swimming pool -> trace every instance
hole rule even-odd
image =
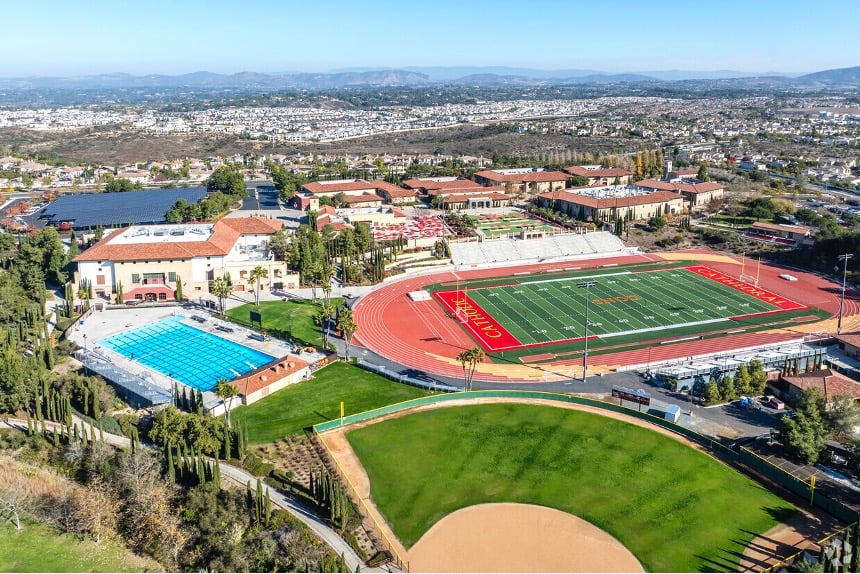
[[[175,316],[98,341],[103,346],[193,388],[205,391],[213,390],[220,378],[230,380],[273,361],[277,358],[261,352],[182,323],[183,316]]]

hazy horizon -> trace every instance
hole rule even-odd
[[[687,3],[643,3],[631,0],[571,3],[563,0],[533,0],[527,4],[478,0],[467,2],[444,0],[428,3],[381,0],[370,6],[338,0],[315,3],[250,0],[242,4],[218,0],[205,3],[152,0],[144,4],[94,0],[83,2],[35,0],[4,6],[5,31],[0,44],[8,55],[0,75],[7,78],[84,76],[114,73],[176,75],[206,71],[221,74],[254,73],[324,73],[352,69],[474,68],[499,67],[545,70],[592,70],[608,74],[665,71],[736,72],[744,74],[776,74],[794,76],[818,71],[856,66],[860,40],[852,34],[823,34],[839,17],[857,10],[850,0],[823,0],[814,6],[774,1],[752,3],[730,0],[717,4]]]

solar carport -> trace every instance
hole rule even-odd
[[[85,230],[100,225],[107,227],[119,225],[165,223],[164,215],[179,198],[184,199],[189,203],[195,203],[207,194],[206,187],[191,187],[109,193],[63,195],[35,215],[41,219],[45,219],[49,225],[56,226],[63,222],[70,222],[75,230]]]

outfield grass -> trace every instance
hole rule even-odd
[[[286,301],[261,301],[259,307],[262,317],[262,329],[279,338],[306,345],[321,346],[322,340],[319,326],[315,324],[314,319],[320,308],[321,300],[315,303],[309,300],[290,300]],[[229,310],[227,314],[230,319],[244,325],[249,325],[249,312],[255,308],[252,302]],[[342,305],[343,299],[338,297],[332,297],[331,302],[335,309]]]
[[[751,539],[783,521],[795,511],[791,505],[740,474],[696,450],[656,432],[602,416],[563,408],[509,403],[446,408],[408,415],[350,431],[346,436],[368,472],[373,500],[404,545],[410,547],[436,522],[453,511],[481,503],[510,502],[544,505],[577,515],[613,535],[635,554],[649,572],[737,571],[738,557]]]
[[[0,572],[130,572],[163,571],[159,564],[152,560],[137,556],[114,541],[104,541],[98,545],[89,540],[84,540],[72,534],[61,533],[52,527],[38,523],[25,521],[23,530],[15,530],[11,523],[7,522],[0,524]]]
[[[249,443],[254,445],[270,443],[310,426],[340,417],[340,401],[344,402],[345,415],[349,415],[424,396],[430,393],[421,389],[395,382],[347,363],[338,362],[316,371],[312,380],[296,383],[248,406],[239,407],[231,411],[231,418],[234,423],[247,424]]]

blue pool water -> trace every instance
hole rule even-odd
[[[231,380],[240,375],[262,366],[277,358],[269,355],[182,323],[183,316],[175,316],[101,340],[99,344],[193,388],[205,391],[213,390],[220,378]]]

